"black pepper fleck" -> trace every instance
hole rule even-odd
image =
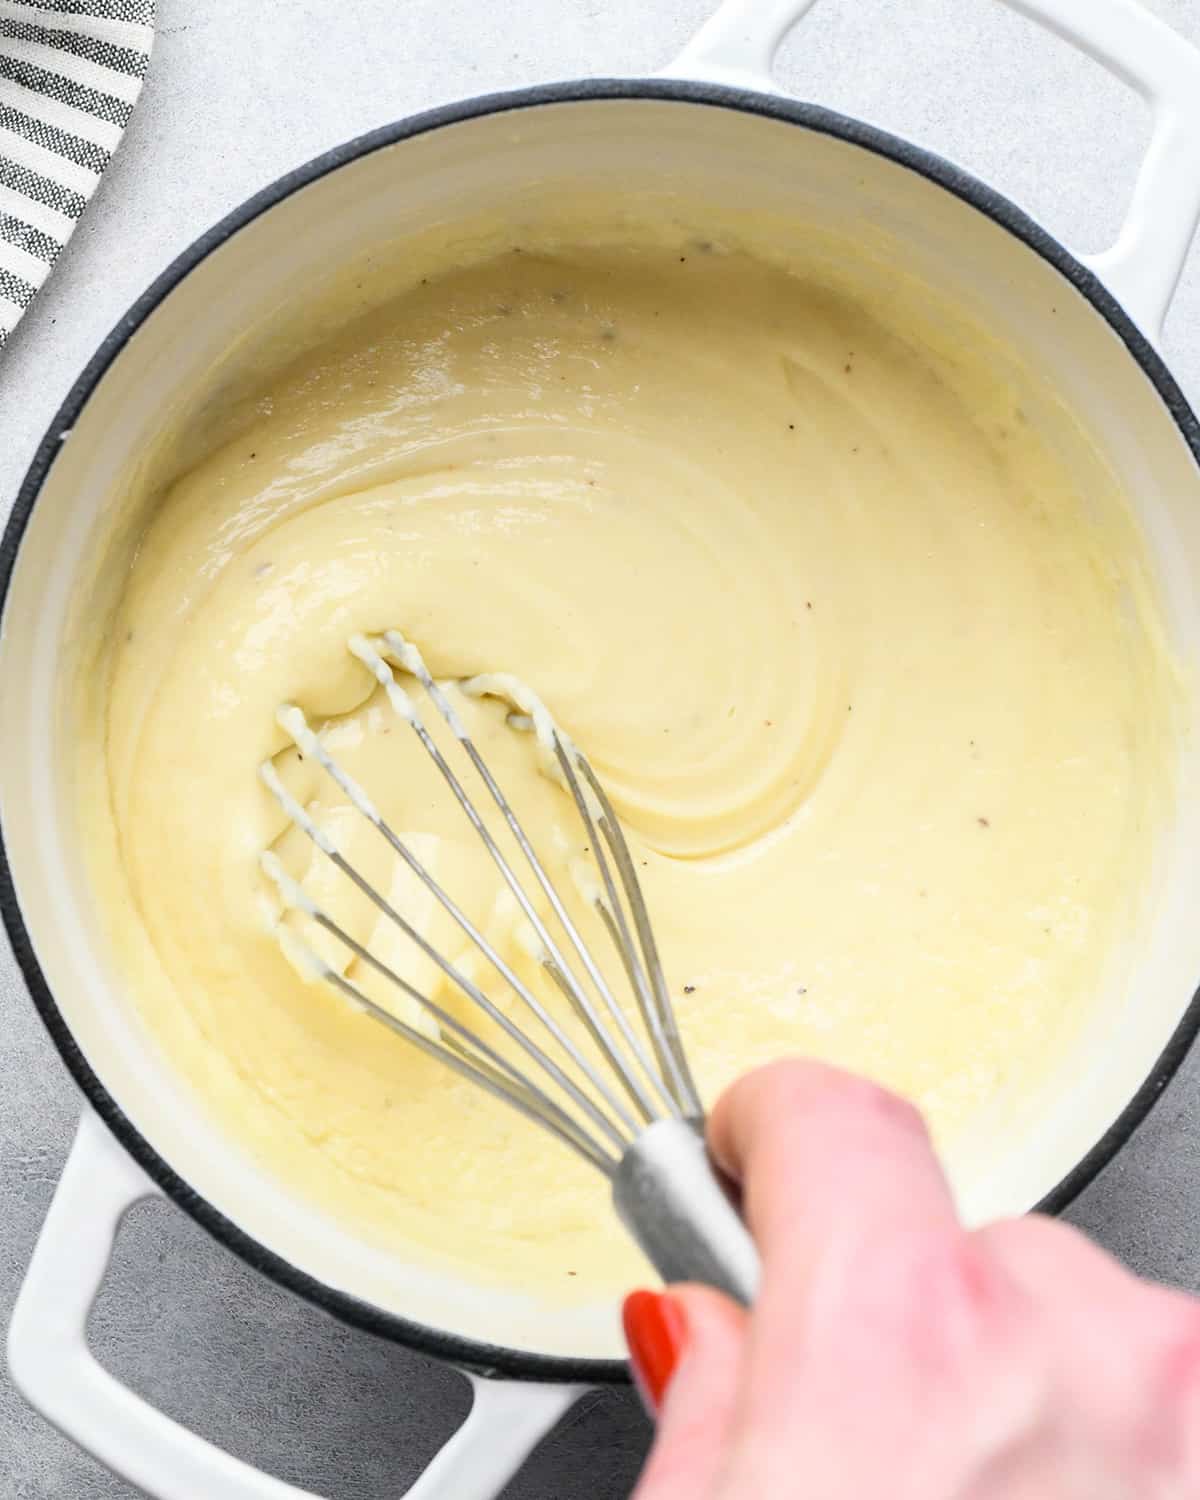
[[[683,985],[683,994],[693,994],[695,990],[695,985]]]

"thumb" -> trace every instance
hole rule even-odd
[[[636,1380],[646,1402],[658,1415],[658,1434],[633,1500],[703,1500],[715,1487],[727,1445],[739,1383],[748,1313],[724,1296],[705,1287],[681,1284],[661,1293],[637,1292],[626,1299],[624,1319]]]

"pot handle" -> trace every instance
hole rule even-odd
[[[1009,6],[1079,48],[1140,94],[1152,108],[1154,133],[1136,184],[1126,221],[1114,245],[1102,254],[1080,258],[1109,286],[1152,343],[1160,342],[1164,322],[1200,219],[1200,52],[1137,0],[1003,0]],[[775,55],[788,32],[806,15],[816,0],[726,0],[661,75],[770,92],[776,91],[772,70]]]
[[[154,1409],[104,1370],[87,1348],[86,1322],[106,1271],[119,1222],[129,1207],[159,1191],[89,1108],[83,1117],[14,1309],[8,1335],[8,1364],[15,1385],[34,1408],[116,1474],[157,1500],[319,1500],[316,1496],[255,1469],[195,1435]],[[407,1500],[493,1500],[535,1445],[583,1393],[584,1388],[484,1380],[470,1375],[475,1399],[467,1419],[405,1496]]]

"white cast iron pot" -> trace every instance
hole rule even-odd
[[[1094,437],[1138,511],[1161,590],[1173,649],[1188,671],[1200,658],[1200,429],[1155,347],[1200,211],[1200,56],[1132,0],[1007,0],[1085,50],[1149,99],[1156,129],[1121,238],[1105,256],[1080,261],[1005,200],[941,160],[860,123],[773,96],[770,69],[778,44],[812,0],[727,0],[681,58],[655,80],[571,83],[469,102],[389,127],[321,158],[252,199],[182,256],[112,332],[56,418],[28,476],[0,552],[1,906],[15,950],[46,1024],[90,1102],[12,1319],[8,1353],[15,1382],[39,1410],[112,1469],[160,1500],[304,1500],[299,1490],[257,1472],[167,1420],[103,1371],[86,1350],[85,1325],[121,1214],[138,1199],[162,1191],[263,1272],[355,1325],[445,1358],[471,1373],[476,1399],[468,1420],[413,1489],[409,1500],[491,1498],[586,1385],[625,1378],[612,1307],[550,1312],[531,1297],[502,1296],[383,1257],[264,1178],[177,1089],[125,1001],[92,922],[63,772],[69,724],[59,711],[60,663],[70,654],[70,613],[116,523],[114,503],[168,415],[199,402],[207,373],[268,308],[294,301],[328,269],[429,224],[503,213],[532,182],[580,182],[685,191],[698,201],[759,206],[843,235],[885,235],[898,265],[960,301],[1039,369]],[[1161,853],[1152,918],[1122,1001],[1063,1071],[1030,1148],[997,1151],[965,1191],[971,1216],[1062,1206],[1119,1147],[1162,1089],[1200,1026],[1200,864],[1200,754],[1191,738],[1178,751],[1179,815]]]

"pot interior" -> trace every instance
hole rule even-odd
[[[1079,425],[1064,421],[1054,437],[1085,483],[1098,451],[1136,510],[1187,697],[1200,659],[1200,477],[1191,451],[1160,390],[1096,307],[1055,266],[987,213],[900,161],[830,131],[821,116],[788,120],[695,99],[567,96],[453,119],[374,148],[307,182],[221,238],[136,321],[60,442],[25,532],[6,604],[0,653],[0,719],[6,730],[0,785],[5,841],[25,923],[56,1003],[91,1068],[139,1133],[176,1173],[251,1238],[322,1284],[386,1312],[502,1349],[584,1358],[615,1357],[621,1346],[611,1305],[563,1309],[529,1296],[483,1288],[381,1254],[271,1181],[178,1089],[116,977],[94,922],[78,851],[79,828],[68,775],[73,693],[156,498],[269,369],[424,268],[486,252],[500,230],[552,236],[554,224],[593,215],[596,232],[626,237],[654,224],[736,234],[761,255],[839,261],[842,272],[936,289],[1038,371]],[[971,1219],[1023,1211],[1042,1200],[1098,1142],[1143,1083],[1180,1021],[1200,979],[1200,757],[1185,724],[1176,744],[1176,818],[1161,846],[1145,929],[1097,1006],[1095,1021],[1020,1131],[996,1121],[950,1163],[965,1212]]]

